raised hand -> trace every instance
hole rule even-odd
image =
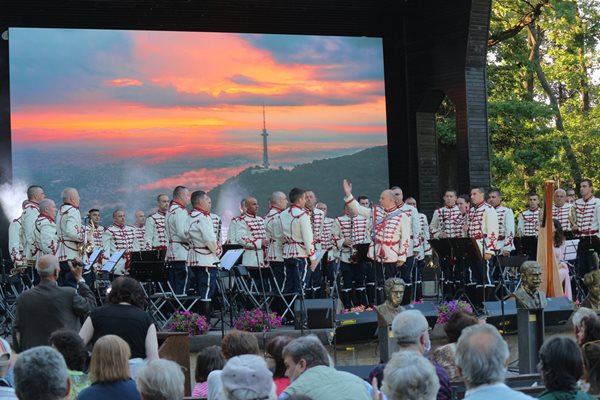
[[[352,184],[345,179],[343,181],[343,187],[346,197],[348,197],[352,195]]]

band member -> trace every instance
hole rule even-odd
[[[186,208],[190,201],[190,194],[189,189],[183,186],[177,186],[173,192],[172,200],[165,218],[166,230],[168,244],[166,258],[171,266],[169,281],[171,288],[175,294],[185,294],[188,277],[186,262],[188,258],[188,252],[189,248],[188,244],[187,231],[189,227],[189,215]]]
[[[222,221],[220,216],[214,213],[211,213],[210,215],[212,223],[213,223],[213,229],[216,237],[219,244],[222,244]]]
[[[476,307],[481,308],[484,300],[493,298],[494,286],[491,278],[490,261],[498,249],[498,217],[495,208],[489,204],[485,202],[485,190],[481,187],[476,187],[471,190],[471,202],[473,205],[469,211],[468,220],[468,237],[475,239],[477,243],[479,253],[481,257],[467,260],[471,275],[469,281],[467,289],[471,291],[470,296]]]
[[[371,207],[371,203],[367,195],[359,195],[357,199],[359,204],[364,207],[366,208],[370,208]]]
[[[569,188],[566,190],[567,202],[570,204],[574,204],[577,199],[578,199],[576,191],[574,188]]]
[[[289,192],[289,198],[291,205],[287,209],[280,213],[280,218],[284,240],[283,253],[287,276],[290,282],[290,292],[299,293],[303,296],[305,290],[310,283],[311,274],[317,266],[317,260],[310,217],[305,207],[306,201],[304,189],[294,188]]]
[[[510,252],[514,250],[515,222],[514,213],[512,209],[505,207],[502,203],[503,198],[499,190],[493,189],[488,192],[488,203],[496,210],[498,225],[498,229],[497,250],[501,256],[509,256]]]
[[[553,197],[554,201],[553,208],[553,218],[558,220],[562,228],[564,233],[567,240],[573,239],[572,222],[574,222],[575,216],[573,204],[567,202],[567,198],[566,191],[562,189],[556,189]]]
[[[236,232],[236,226],[239,220],[244,214],[246,210],[245,198],[241,200],[240,205],[240,214],[237,216],[233,217],[230,221],[227,232],[227,243],[233,243],[235,242]]]
[[[367,285],[367,278],[369,277],[371,268],[366,260],[359,260],[358,245],[364,244],[368,246],[370,242],[369,233],[369,220],[366,218],[353,212],[347,204],[344,208],[344,215],[334,219],[332,230],[333,241],[339,256],[340,266],[340,272],[342,275],[342,288],[340,292],[340,298],[345,308],[348,309],[355,305],[364,305],[366,306],[375,304],[375,288],[373,276]],[[353,287],[356,295],[352,296]]]
[[[216,237],[214,228],[213,221],[210,215],[211,205],[211,198],[203,191],[194,191],[191,196],[192,210],[188,221],[187,234],[189,242],[189,249],[187,257],[187,263],[194,270],[196,292],[200,299],[200,313],[210,318],[211,310],[211,300],[216,290],[217,284],[217,276],[218,270],[217,265],[222,249]],[[176,199],[175,192],[173,198]]]
[[[332,262],[335,258],[334,244],[332,238],[332,228],[334,219],[327,217],[328,207],[326,203],[318,202],[315,207],[323,212],[324,216],[320,241],[322,250],[325,253],[321,259],[322,281],[326,280],[331,287],[333,284],[334,275]]]
[[[464,221],[462,237],[468,237],[468,216],[471,206],[470,194],[461,194],[457,200],[457,204],[459,208],[461,214]]]
[[[165,221],[166,214],[169,209],[169,197],[165,194],[159,194],[156,199],[157,201],[157,211],[149,216],[146,220],[144,237],[146,242],[146,248],[154,250],[166,250],[167,246],[166,228]]]
[[[413,294],[412,302],[422,298],[422,276],[425,266],[431,262],[432,250],[431,246],[429,242],[430,238],[430,230],[426,215],[422,213],[418,213],[419,217],[419,230],[417,234],[419,246],[416,250],[416,255],[415,268],[413,268],[412,280],[415,290]],[[405,202],[409,205],[413,207],[418,211],[416,199],[412,197],[408,197]]]
[[[139,242],[136,237],[136,233],[133,227],[125,224],[125,211],[118,209],[113,212],[113,224],[107,227],[103,234],[103,247],[106,258],[109,259],[116,251],[124,251],[124,254],[113,268],[112,273],[119,275],[124,274],[129,268],[130,256],[131,252],[140,251]]]
[[[105,228],[101,224],[101,218],[99,209],[90,209],[88,212],[88,223],[86,227],[86,233],[89,242],[91,235],[91,238],[94,248],[103,248],[103,233]]]
[[[24,249],[25,239],[23,235],[24,233],[22,229],[22,215],[14,219],[13,219],[9,225],[8,238],[8,245],[10,257],[12,262],[14,266],[21,266],[24,261]],[[26,204],[26,200],[22,204],[22,211]]]
[[[57,250],[58,239],[57,234],[57,228],[55,220],[57,209],[54,201],[50,199],[44,199],[39,204],[40,210],[40,214],[36,220],[34,234],[34,244],[36,261],[40,259],[43,256],[48,254],[55,255]]]
[[[402,211],[397,205],[397,197],[392,190],[384,190],[380,196],[379,207],[373,207],[373,210],[360,206],[352,195],[352,185],[344,179],[343,184],[346,204],[351,211],[366,218],[371,218],[370,224],[374,224],[374,231],[369,250],[369,256],[375,263],[377,286],[377,304],[383,303],[383,284],[386,278],[401,276],[405,282],[410,281],[410,269],[403,267],[409,255],[411,237],[411,227],[410,212]]]
[[[528,208],[519,214],[517,226],[517,236],[538,236],[539,231],[540,221],[539,198],[537,194],[533,193],[528,195]]]
[[[284,293],[288,290],[292,291],[290,286],[291,280],[288,278],[284,264],[283,251],[284,239],[280,217],[282,212],[287,208],[288,202],[286,195],[283,192],[278,191],[271,193],[270,201],[271,207],[265,219],[265,231],[268,242],[267,251],[267,259],[272,269],[274,277],[280,291]]]
[[[315,248],[316,251],[322,251],[321,239],[323,228],[323,221],[325,216],[323,212],[315,207],[317,202],[316,194],[311,190],[306,190],[305,195],[306,200],[305,204],[305,208],[310,218],[312,229]],[[311,275],[311,289],[306,293],[308,298],[320,298],[324,297],[324,291],[321,290],[323,286],[322,271],[322,263],[323,259],[321,256],[321,262],[319,262],[316,268]]]
[[[249,268],[249,272],[257,286],[258,291],[262,291],[264,285],[270,292],[270,282],[267,276],[263,276],[267,271],[259,271],[258,268],[266,268],[265,255],[267,248],[267,239],[265,229],[265,222],[263,218],[257,215],[259,207],[257,199],[253,197],[247,197],[245,202],[246,206],[246,212],[239,220],[237,224],[235,243],[244,247],[244,251],[242,259],[242,264]]]
[[[415,257],[417,253],[416,250],[420,245],[418,235],[416,234],[419,230],[420,226],[418,213],[415,208],[405,203],[403,199],[403,192],[401,188],[397,186],[391,187],[391,189],[395,197],[396,204],[398,208],[410,216],[410,225],[411,229],[410,238],[411,239],[406,262],[402,268],[405,270],[402,278],[405,282],[405,287],[404,298],[402,302],[403,305],[410,303],[410,300],[413,296],[413,281],[411,278],[414,272],[416,258]]]
[[[590,179],[584,179],[580,184],[580,193],[582,198],[575,200],[576,223],[571,227],[580,240],[577,250],[577,261],[579,277],[582,278],[587,273],[596,268],[593,258],[594,253],[600,256],[600,199],[594,197],[592,182]]]
[[[81,214],[79,209],[80,197],[77,190],[73,188],[65,188],[62,193],[62,204],[58,211],[56,223],[57,225],[58,243],[57,254],[60,264],[60,273],[58,281],[59,286],[66,286],[77,287],[78,282],[74,279],[67,261],[79,257],[83,260],[85,255],[84,248],[86,240],[85,235],[85,229],[82,224]]]
[[[34,268],[36,260],[33,255],[34,247],[34,238],[35,222],[40,213],[39,208],[39,202],[46,198],[43,188],[37,185],[32,185],[27,190],[27,200],[21,216],[22,231],[21,235],[24,239],[23,250],[24,248],[24,257],[28,266]]]
[[[462,212],[457,203],[458,198],[456,190],[449,189],[444,192],[444,205],[434,211],[430,226],[430,236],[435,239],[446,238],[455,238],[464,237],[465,217],[469,207],[470,200],[467,201],[467,205]],[[440,258],[439,262],[442,273],[442,279],[444,283],[444,298],[448,299],[453,297],[455,293],[455,286],[460,283],[459,269],[456,259]],[[464,203],[464,198],[460,200]]]
[[[133,227],[136,235],[136,239],[138,242],[138,247],[142,250],[147,250],[145,238],[145,225],[146,221],[145,212],[142,210],[137,210],[134,215],[134,223]]]

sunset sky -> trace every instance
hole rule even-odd
[[[15,177],[30,180],[36,178],[35,166],[18,160],[25,154],[41,154],[52,165],[125,165],[136,170],[141,177],[116,184],[115,190],[157,191],[181,184],[208,189],[247,167],[262,163],[262,104],[266,106],[270,161],[273,167],[288,166],[343,154],[386,143],[385,100],[381,39],[333,37],[94,30],[34,29],[10,29],[11,125],[15,157]]]

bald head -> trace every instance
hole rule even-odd
[[[78,207],[80,203],[80,198],[78,192],[75,188],[70,187],[66,187],[62,192],[62,199],[63,203],[70,204],[76,207]]]
[[[248,214],[255,215],[258,213],[259,205],[257,199],[253,197],[249,196],[245,198],[246,211]]]
[[[47,279],[56,281],[58,277],[59,269],[59,261],[57,257],[51,254],[48,254],[43,256],[37,261],[36,268],[41,279]]]
[[[387,189],[382,192],[380,196],[380,206],[385,209],[389,209],[394,207],[396,204],[396,200],[395,195],[393,191],[389,189]]]
[[[32,201],[38,203],[44,199],[45,195],[44,191],[42,187],[38,185],[32,185],[28,187],[27,192],[27,197],[29,201]]]
[[[57,208],[54,201],[50,199],[44,199],[39,203],[40,213],[48,217],[55,218],[57,210]]]
[[[286,195],[282,192],[280,191],[276,191],[271,194],[269,201],[270,199],[271,206],[276,207],[283,210],[283,209],[287,208],[288,203]]]

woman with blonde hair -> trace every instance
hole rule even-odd
[[[130,377],[129,363],[128,362],[131,354],[128,343],[116,335],[107,335],[98,339],[93,348],[89,372],[90,380],[93,384],[81,392],[78,397],[78,400],[98,400],[102,399],[117,400],[140,400],[140,396],[136,388],[136,384]]]

